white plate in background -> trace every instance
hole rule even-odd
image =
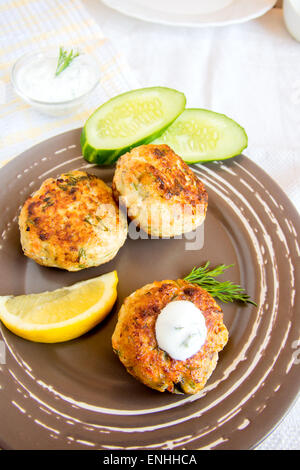
[[[276,0],[210,0],[209,2],[206,0],[102,0],[104,4],[126,15],[139,19],[150,22],[172,25],[193,27],[218,26],[244,22],[263,15],[276,4]]]

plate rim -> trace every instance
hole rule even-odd
[[[138,12],[134,12],[129,6],[129,9],[124,5],[125,1],[120,5],[118,0],[116,5],[114,0],[101,0],[104,5],[128,17],[134,18],[148,23],[164,25],[168,26],[187,27],[191,28],[195,27],[199,28],[212,27],[219,27],[237,24],[241,24],[252,20],[264,15],[275,6],[277,0],[264,0],[266,5],[261,7],[252,13],[232,20],[228,20],[212,21],[214,20],[192,22],[181,20],[168,20],[157,17],[155,17],[155,10],[153,10],[154,17],[150,18]],[[228,6],[223,8],[224,10],[228,8]],[[213,13],[209,14],[213,16]]]

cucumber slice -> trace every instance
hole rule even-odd
[[[203,109],[186,109],[162,135],[152,142],[156,144],[167,144],[179,155],[188,163],[193,163],[210,161],[215,160],[224,160],[235,156],[239,154],[247,147],[248,143],[247,135],[244,129],[231,119],[224,115]]]
[[[162,87],[151,87],[131,91],[117,96],[100,106],[88,119],[81,134],[81,140],[82,152],[85,159],[92,163],[103,164],[113,164],[120,155],[139,145],[148,143],[162,134],[167,127],[181,114],[185,107],[186,101],[184,94],[173,89]]]

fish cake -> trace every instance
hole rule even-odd
[[[127,208],[129,217],[138,226],[150,235],[169,238],[193,231],[204,222],[207,208],[208,197],[205,187],[188,165],[166,145],[159,145],[149,144],[137,147],[120,157],[117,163],[113,183],[113,192],[115,199]]]
[[[125,217],[119,210],[112,196],[112,190],[98,177],[82,171],[72,171],[55,178],[50,178],[44,181],[39,189],[32,196],[27,199],[20,212],[19,221],[22,248],[25,255],[31,258],[41,265],[55,267],[71,271],[77,271],[89,267],[98,266],[111,260],[125,242],[127,235],[127,221]]]
[[[112,338],[113,349],[129,373],[144,384],[161,392],[168,391],[172,393],[182,392],[189,394],[195,394],[203,388],[217,365],[218,354],[224,347],[228,340],[228,331],[223,322],[222,310],[208,292],[199,286],[182,280],[166,280],[146,285],[126,298],[118,314],[118,320]],[[178,360],[174,359],[158,346],[155,331],[157,317],[165,306],[175,300],[186,300],[192,302],[203,314],[207,331],[206,340],[198,352],[185,360]]]

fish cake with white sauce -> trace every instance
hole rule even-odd
[[[82,171],[72,171],[55,178],[50,178],[44,181],[39,189],[30,197],[26,201],[21,210],[19,218],[19,225],[21,236],[21,244],[25,255],[31,258],[41,265],[60,268],[70,271],[77,271],[89,267],[98,266],[111,260],[115,256],[126,240],[127,234],[127,221],[125,217],[119,210],[113,198],[111,188],[98,177]]]
[[[188,165],[166,145],[157,145],[149,144],[137,147],[120,157],[117,163],[113,183],[113,192],[115,199],[127,208],[129,217],[148,234],[161,237],[172,237],[195,230],[204,221],[207,208],[208,197],[205,187]]]
[[[224,324],[222,311],[211,295],[201,287],[182,280],[166,280],[146,285],[126,298],[118,314],[118,320],[112,338],[113,349],[129,373],[144,384],[161,392],[168,391],[174,393],[182,392],[189,394],[195,394],[203,388],[217,365],[218,354],[224,347],[228,340],[228,331]],[[204,316],[205,326],[205,339],[199,350],[184,360],[175,359],[159,346],[156,334],[156,327],[158,318],[166,306],[170,307],[176,301],[183,301],[191,303],[199,310],[199,317]],[[173,327],[178,330],[184,327],[185,313],[183,308],[182,315],[182,325],[175,323],[170,325],[170,335]],[[178,349],[186,347],[184,341],[178,344]],[[177,350],[178,355],[182,354],[182,351]],[[177,330],[174,334],[181,333]]]

